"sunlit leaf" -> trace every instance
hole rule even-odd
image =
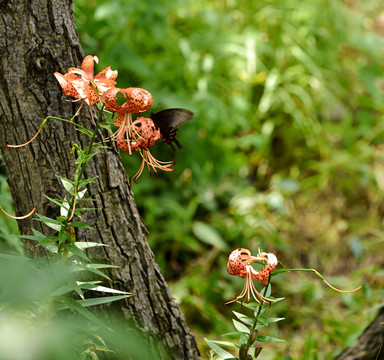
[[[234,325],[236,329],[237,330],[243,333],[247,333],[248,334],[250,333],[250,329],[248,327],[236,320],[232,320]]]
[[[209,339],[205,339],[206,342],[211,349],[215,351],[215,353],[221,357],[223,359],[235,359],[235,357],[231,354],[217,345],[213,342],[208,340]]]
[[[84,250],[93,247],[108,246],[105,244],[94,242],[82,241],[84,242],[75,242],[75,244],[78,248]]]
[[[234,311],[232,311],[237,318],[246,324],[250,326],[252,326],[255,320],[250,318],[244,314]]]
[[[262,342],[284,342],[286,341],[278,338],[277,338],[269,336],[258,336],[257,339],[257,341]]]

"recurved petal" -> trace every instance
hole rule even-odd
[[[133,122],[132,126],[137,136],[136,140],[140,147],[144,149],[154,145],[156,141],[160,139],[161,135],[159,131],[156,129],[155,125],[152,120],[153,119],[143,117],[139,117]]]
[[[116,138],[116,144],[119,149],[123,151],[128,151],[129,149],[129,147],[127,141],[125,139],[124,134],[125,132],[123,131],[122,130]]]
[[[153,104],[153,98],[150,92],[145,89],[137,88],[127,88],[126,93],[129,98],[122,106],[125,111],[137,114],[144,112]]]
[[[72,86],[73,81],[77,80],[79,78],[74,74],[67,74],[63,75],[55,71],[54,75],[59,83],[65,95],[75,97],[75,98],[79,98],[80,97],[77,91],[73,85]]]
[[[115,87],[108,90],[102,94],[101,99],[106,109],[113,112],[118,112],[125,109],[117,103],[116,98],[118,94],[118,93],[122,93],[125,98],[125,89],[115,88]]]
[[[99,61],[97,56],[87,55],[84,59],[81,66],[81,70],[83,70],[86,75],[88,81],[89,80],[93,80],[94,76],[94,62],[98,63],[98,61]]]
[[[118,113],[117,117],[116,117],[114,122],[114,126],[121,127],[124,122],[124,113],[122,112],[120,113]]]
[[[102,70],[97,74],[96,74],[94,78],[96,79],[105,80],[116,80],[116,79],[118,75],[118,71],[116,70],[111,70],[111,68],[109,65],[108,67]]]

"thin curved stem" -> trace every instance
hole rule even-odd
[[[280,269],[275,271],[272,275],[273,276],[274,276],[280,273],[292,272],[296,271],[309,272],[313,272],[318,277],[328,286],[332,289],[338,292],[343,293],[351,293],[360,290],[363,286],[361,285],[358,287],[354,289],[350,290],[341,290],[333,286],[325,279],[323,275],[320,274],[317,270],[313,269],[298,268],[292,269],[288,269],[280,262],[284,268],[285,269]]]

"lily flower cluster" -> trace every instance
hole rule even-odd
[[[229,256],[227,264],[227,272],[232,275],[236,275],[245,279],[245,285],[240,295],[235,297],[235,299],[224,304],[226,305],[232,303],[246,296],[247,301],[251,301],[251,294],[257,303],[267,302],[271,303],[273,300],[261,295],[257,290],[252,280],[257,280],[266,285],[268,284],[270,275],[278,265],[277,257],[272,253],[261,252],[260,247],[258,250],[258,255],[256,256],[251,255],[251,251],[244,248],[239,248],[231,252]],[[258,263],[265,262],[263,269],[258,272],[250,265],[255,262]]]
[[[78,111],[79,111],[84,102],[91,106],[101,101],[105,109],[117,115],[114,121],[114,125],[119,128],[111,137],[116,143],[117,147],[123,151],[127,151],[131,155],[133,151],[138,151],[142,158],[142,162],[138,172],[132,177],[136,182],[146,165],[150,173],[152,168],[157,174],[157,169],[165,171],[175,171],[172,167],[174,161],[169,161],[165,162],[156,160],[149,151],[149,147],[153,146],[162,137],[160,132],[155,125],[151,118],[147,118],[142,116],[138,117],[134,120],[132,115],[146,112],[153,105],[153,98],[150,92],[145,89],[131,87],[124,89],[116,87],[116,79],[119,72],[111,70],[109,66],[94,76],[94,62],[98,63],[98,58],[95,56],[87,55],[83,61],[80,69],[76,68],[69,68],[67,73],[63,75],[57,72],[54,74],[63,90],[64,94],[78,99],[83,101]]]
[[[65,75],[55,72],[54,75],[62,88],[64,95],[70,96],[76,99],[75,101],[82,101],[80,106],[73,118],[79,114],[80,110],[85,102],[89,107],[91,116],[95,125],[96,123],[93,118],[92,105],[101,103],[103,108],[117,115],[114,121],[114,125],[119,129],[108,138],[111,141],[115,140],[118,148],[123,151],[128,151],[131,156],[133,151],[138,151],[142,158],[142,162],[138,172],[132,178],[136,181],[142,173],[146,164],[150,173],[152,168],[157,175],[157,169],[165,171],[174,171],[173,167],[174,161],[159,161],[154,158],[148,149],[162,138],[162,134],[155,124],[152,119],[141,116],[134,119],[132,115],[137,115],[145,112],[153,105],[153,98],[150,92],[144,89],[132,87],[124,89],[116,87],[117,70],[111,70],[110,66],[102,70],[98,74],[94,75],[94,63],[98,63],[98,57],[89,55],[84,58],[80,69],[71,67]],[[7,145],[7,147],[15,148],[27,145],[36,138],[46,121],[45,120],[39,130],[32,139],[25,143],[20,145]]]

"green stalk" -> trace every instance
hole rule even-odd
[[[361,289],[362,285],[352,290],[341,290],[336,288],[329,283],[325,278],[325,277],[320,274],[317,270],[313,269],[298,268],[292,269],[288,269],[282,264],[284,268],[284,269],[275,270],[272,276],[274,276],[281,273],[291,272],[298,271],[307,272],[311,272],[313,273],[323,281],[327,286],[336,291],[342,293],[351,293]]]
[[[74,184],[74,194],[71,198],[69,205],[69,209],[68,212],[67,217],[63,225],[65,230],[66,229],[67,229],[70,218],[72,214],[73,213],[69,214],[69,210],[73,209],[75,202],[77,194],[79,183],[84,173],[87,162],[86,160],[85,162],[81,163],[80,167],[77,168],[75,175]],[[99,125],[99,120],[98,122],[97,120],[96,125],[91,137],[90,143],[87,150],[86,155],[89,155],[91,152],[97,132],[100,126]],[[100,119],[102,115],[103,107],[101,107],[99,112],[99,116],[98,118]]]

